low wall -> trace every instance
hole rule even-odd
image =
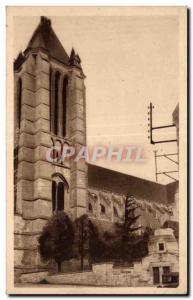
[[[147,281],[142,274],[142,269],[141,271],[136,268],[131,267],[113,268],[113,263],[93,264],[91,271],[84,271],[63,273],[53,274],[46,272],[31,273],[27,274],[22,274],[20,278],[20,282],[25,283],[39,283],[45,279],[49,284],[64,285],[73,285],[94,286],[123,286],[127,287],[131,286],[134,287],[141,286],[145,286],[149,285],[148,279]]]
[[[100,263],[96,264],[92,264],[92,271],[95,273],[108,273],[112,272],[113,268],[113,263]]]
[[[48,273],[49,272],[35,272],[37,273],[22,274],[20,277],[20,283],[39,283],[47,277]]]
[[[138,279],[133,274],[133,269],[113,269],[113,263],[106,263],[94,264],[92,266],[92,271],[89,271],[69,273],[50,275],[46,277],[47,282],[51,284],[67,284],[93,286],[133,286],[138,285]]]
[[[112,274],[102,273],[101,274],[97,272],[95,273],[91,271],[88,272],[72,273],[60,274],[49,276],[46,277],[46,281],[51,284],[67,284],[93,286],[131,286],[131,277],[129,273],[116,274],[110,273]]]

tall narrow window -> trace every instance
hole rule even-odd
[[[63,211],[64,209],[64,184],[63,182],[59,182],[58,185],[58,190],[57,205],[58,203],[57,208],[58,211]]]
[[[114,217],[118,218],[119,217],[118,212],[115,206],[113,208],[114,213]]]
[[[101,214],[105,214],[106,213],[106,209],[104,205],[100,204],[101,212]]]
[[[52,211],[54,212],[56,209],[56,191],[57,185],[55,181],[52,181]]]
[[[64,138],[66,136],[67,122],[67,91],[68,83],[68,79],[66,76],[63,81],[62,99],[63,105],[63,134]]]
[[[53,130],[56,135],[57,135],[58,131],[58,115],[59,93],[59,87],[60,73],[58,72],[56,72],[55,76],[54,89],[55,93],[53,94],[55,94],[54,101],[54,126]]]
[[[67,182],[63,176],[61,174],[57,173],[52,176],[52,211],[56,213],[56,212],[60,211],[64,211],[65,205],[65,196],[68,191],[69,187]],[[68,200],[68,197],[67,198]]]
[[[91,203],[88,204],[88,209],[91,214],[93,212],[93,208]]]
[[[18,100],[17,107],[18,111],[17,115],[18,121],[18,126],[20,129],[21,118],[21,114],[22,98],[22,82],[21,78],[19,78],[17,88],[17,92]]]

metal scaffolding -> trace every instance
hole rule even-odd
[[[175,181],[177,181],[176,178],[171,175],[173,173],[178,173],[179,171],[179,158],[178,151],[175,153],[157,154],[158,150],[154,150],[155,169],[155,173],[156,183],[158,180],[158,175],[164,175]],[[149,115],[148,119],[149,123],[148,122],[149,131],[148,129],[149,134],[148,138],[149,138],[151,144],[155,145],[156,144],[165,143],[169,143],[178,142],[177,137],[176,139],[158,140],[154,140],[153,137],[153,133],[156,129],[157,130],[168,128],[176,127],[176,125],[174,124],[159,126],[153,126],[153,111],[154,107],[152,103],[150,101],[150,105],[148,107],[148,115]],[[158,159],[160,158],[163,157],[167,159],[176,165],[177,165],[177,170],[165,171],[160,172],[158,169]],[[174,158],[175,156],[176,158],[176,159]]]

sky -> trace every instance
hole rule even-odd
[[[176,143],[150,145],[148,138],[148,106],[150,101],[154,104],[153,121],[153,126],[167,125],[172,123],[172,113],[180,99],[178,99],[179,61],[179,29],[178,18],[174,16],[91,16],[77,16],[51,17],[53,29],[69,55],[72,47],[77,51],[82,61],[82,67],[85,74],[87,126],[87,146],[100,145],[140,145],[144,150],[146,160],[142,162],[108,162],[101,160],[96,164],[128,174],[155,181],[155,173],[154,150],[158,150],[157,154],[176,153],[177,149]],[[16,57],[20,50],[25,50],[26,46],[39,22],[39,17],[14,17],[14,56]],[[176,170],[176,165],[164,159],[159,159],[158,165],[159,171]],[[174,129],[160,132],[155,138],[167,139],[175,137]],[[162,174],[159,178],[159,182],[165,184],[172,181]]]

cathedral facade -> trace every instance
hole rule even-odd
[[[54,146],[62,148],[66,145],[75,147],[78,151],[81,146],[86,146],[86,100],[84,80],[85,76],[81,64],[81,60],[78,54],[72,48],[71,55],[67,54],[53,30],[49,19],[42,17],[40,23],[32,36],[25,51],[19,54],[14,63],[14,102],[15,122],[14,131],[15,135],[14,156],[14,218],[15,222],[14,233],[15,269],[18,274],[38,271],[45,268],[40,258],[38,250],[38,238],[48,219],[57,211],[65,211],[74,219],[86,213],[97,222],[102,222],[104,230],[113,222],[123,220],[125,195],[129,192],[134,195],[140,205],[140,211],[141,217],[139,221],[142,227],[149,227],[158,228],[168,219],[172,212],[170,207],[174,201],[176,187],[172,188],[168,195],[168,187],[163,185],[88,164],[84,161],[65,160],[59,163],[55,161],[47,161],[46,156],[47,151]]]

